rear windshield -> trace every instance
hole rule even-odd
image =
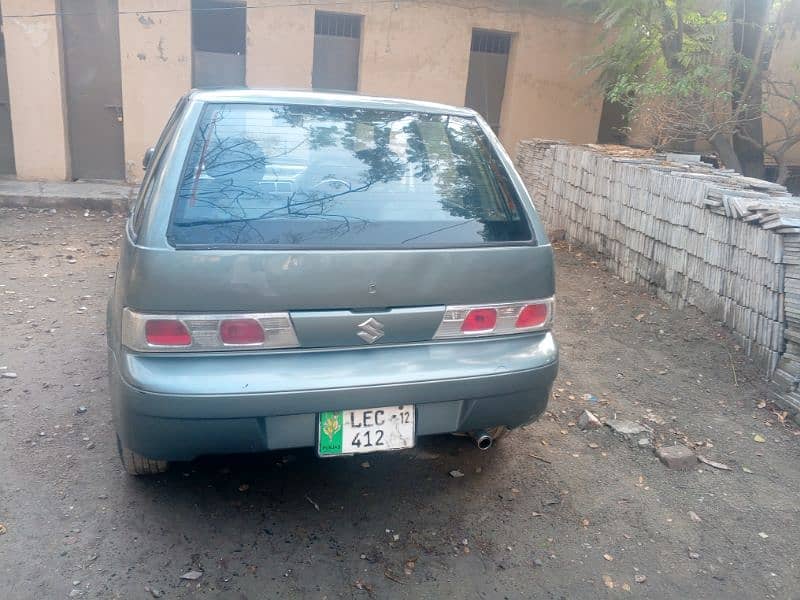
[[[205,108],[187,158],[169,228],[169,241],[176,246],[397,247],[478,245],[531,240],[531,232],[513,188],[477,122],[472,118],[374,109],[262,104],[210,104]]]

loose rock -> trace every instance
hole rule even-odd
[[[453,478],[459,478],[464,477],[464,473],[459,470],[453,470],[449,472],[449,475]]]
[[[193,581],[199,579],[204,573],[199,571],[191,570],[180,576],[180,579],[188,580]]]
[[[633,436],[638,436],[648,432],[647,428],[633,421],[616,419],[611,419],[606,422],[606,425],[616,433],[624,437]]]
[[[599,429],[602,425],[599,419],[591,412],[585,409],[578,418],[577,423],[579,429],[584,430],[592,430]]]
[[[681,444],[677,444],[673,446],[661,446],[656,451],[656,455],[663,464],[671,469],[685,470],[693,468],[697,463],[697,458],[693,452],[687,447]]]

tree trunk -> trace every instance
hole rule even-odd
[[[740,112],[739,120],[742,133],[759,144],[763,144],[763,131],[762,112],[763,92],[762,73],[769,65],[772,45],[768,39],[768,21],[772,0],[733,0],[732,23],[733,44],[735,55],[741,57],[739,63],[735,65],[733,76],[733,101],[732,109]],[[745,175],[760,178],[764,178],[764,153],[762,148],[738,135],[734,135],[733,147]]]
[[[714,148],[725,166],[734,170],[739,173],[743,173],[742,166],[735,151],[733,141],[731,136],[719,133],[715,133],[708,140]]]
[[[778,168],[776,182],[781,185],[785,185],[790,175],[790,171],[788,165],[785,160],[781,160],[783,161],[778,162]]]

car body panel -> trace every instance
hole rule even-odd
[[[137,248],[127,239],[120,261],[120,270],[128,275],[119,282],[128,307],[142,311],[246,311],[265,312],[291,310],[384,308],[506,302],[548,298],[554,296],[555,288],[551,246],[518,246],[462,249],[309,251],[297,250],[212,250],[179,251],[166,249]]]
[[[314,445],[317,412],[407,404],[417,407],[417,435],[463,431],[500,425],[517,427],[535,419],[544,411],[558,364],[557,347],[549,331],[463,340],[432,340],[447,305],[480,305],[550,299],[556,294],[552,249],[521,180],[493,132],[474,111],[429,103],[337,94],[231,90],[193,92],[181,102],[178,117],[160,142],[123,241],[114,290],[108,309],[109,374],[115,427],[124,446],[153,459],[186,460],[205,453],[246,452]],[[288,248],[175,249],[166,239],[173,202],[196,124],[206,102],[279,103],[390,109],[467,116],[477,120],[513,184],[534,237],[531,242],[449,248],[314,249]],[[177,314],[289,312],[301,347],[287,350],[150,354],[133,352],[120,344],[121,315],[125,308],[146,313]],[[384,334],[371,342],[358,335],[362,324],[371,319],[378,321]]]
[[[436,342],[376,348],[360,348],[205,356],[146,356],[125,352],[119,364],[111,353],[112,395],[116,425],[123,444],[141,453],[171,460],[184,460],[209,452],[209,443],[213,443],[213,452],[255,452],[269,449],[314,445],[315,419],[318,412],[413,403],[417,410],[417,435],[425,435],[469,430],[500,422],[515,428],[536,419],[546,407],[550,386],[557,369],[557,349],[551,333],[542,333],[483,340]],[[228,428],[238,432],[235,440],[220,432]],[[207,432],[186,437],[186,432]],[[154,432],[165,432],[154,438]]]

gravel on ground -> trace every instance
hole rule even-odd
[[[636,596],[646,598],[797,598],[800,582],[797,547],[800,431],[767,399],[765,384],[724,329],[693,310],[675,311],[604,270],[596,257],[566,245],[558,248],[558,302],[556,331],[561,347],[561,370],[549,411],[541,421],[511,433],[488,452],[479,452],[467,439],[447,436],[422,439],[416,450],[322,461],[309,450],[230,457],[213,457],[178,465],[165,476],[136,479],[124,474],[117,456],[106,382],[105,302],[112,288],[124,217],[102,212],[0,208],[0,596],[7,600],[50,598],[315,598],[592,598]],[[674,470],[658,461],[654,448],[683,444],[704,461]],[[581,429],[577,423],[584,409],[615,425]]]

